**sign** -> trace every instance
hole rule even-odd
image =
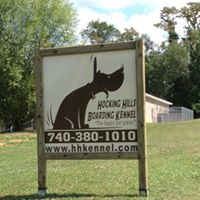
[[[110,159],[122,158],[137,159],[140,157],[145,163],[145,131],[144,108],[144,62],[141,42],[130,42],[126,43],[84,46],[55,49],[43,49],[38,52],[37,59],[37,86],[38,138],[38,152],[39,161],[44,162],[48,159]],[[146,186],[142,186],[146,192]]]
[[[91,153],[99,154],[110,153],[117,153],[118,155],[111,154],[115,157],[127,153],[133,153],[137,152],[137,113],[136,106],[137,102],[136,93],[136,67],[135,50],[118,50],[120,51],[100,52],[96,52],[57,56],[43,57],[43,77],[44,121],[45,153],[58,153],[71,154],[71,156],[82,153],[84,157]],[[134,154],[129,154],[130,157]]]

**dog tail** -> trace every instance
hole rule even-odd
[[[53,128],[54,124],[52,114],[52,107],[51,105],[50,110],[51,111],[47,112],[47,118],[46,122],[48,126],[52,126]]]

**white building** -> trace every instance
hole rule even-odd
[[[158,98],[149,94],[146,94],[146,100],[145,104],[146,114],[146,122],[149,123],[156,123],[160,121],[158,113],[168,113],[169,109],[169,106],[173,104],[172,103],[168,101],[164,100],[160,98]]]

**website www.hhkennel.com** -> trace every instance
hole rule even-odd
[[[128,152],[136,152],[138,151],[138,147],[137,142],[133,142],[135,143],[103,143],[105,144],[99,143],[69,143],[67,144],[63,143],[59,144],[59,143],[50,144],[46,144],[45,147],[45,152],[48,153],[98,153],[111,152],[115,153]]]

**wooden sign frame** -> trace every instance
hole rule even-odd
[[[145,107],[145,64],[144,47],[143,40],[139,40],[135,42],[116,43],[95,45],[82,46],[74,47],[63,48],[41,49],[36,51],[35,69],[36,75],[36,98],[37,102],[36,107],[37,113],[36,117],[37,121],[37,135],[38,173],[38,194],[41,196],[45,196],[47,188],[46,183],[46,161],[52,159],[138,159],[139,175],[139,192],[140,196],[147,196],[148,192],[147,171],[147,160],[146,137]],[[137,103],[137,136],[138,152],[134,153],[120,154],[120,153],[98,154],[76,154],[76,157],[72,154],[49,153],[45,152],[44,120],[44,102],[43,95],[44,91],[43,84],[43,59],[47,57],[65,55],[82,54],[86,53],[107,52],[112,52],[122,51],[125,50],[135,50],[136,66],[136,81]]]

